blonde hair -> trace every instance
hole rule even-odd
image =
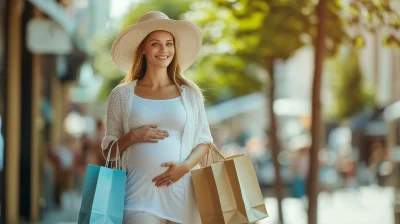
[[[147,68],[147,64],[145,56],[142,53],[144,49],[146,42],[148,38],[154,31],[152,33],[148,34],[138,46],[134,55],[134,60],[129,74],[125,76],[121,83],[124,83],[136,80],[140,80],[144,78]],[[171,62],[167,68],[167,72],[168,76],[177,86],[179,90],[181,85],[189,86],[189,81],[181,73],[180,65],[179,65],[177,52],[176,51],[175,45],[174,46],[175,50],[175,54]],[[175,44],[175,38],[173,36],[173,40]]]

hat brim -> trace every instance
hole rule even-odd
[[[194,62],[198,55],[202,44],[202,34],[197,25],[189,21],[182,20],[160,19],[151,19],[153,20],[144,21],[130,26],[123,30],[113,43],[111,51],[112,59],[117,66],[119,68],[126,73],[129,73],[133,63],[136,50],[139,45],[146,36],[152,32],[158,30],[163,30],[169,32],[174,36],[175,42],[175,46],[178,57],[178,62],[182,71],[185,71]]]

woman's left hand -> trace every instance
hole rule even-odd
[[[154,182],[157,187],[165,186],[169,186],[173,183],[177,181],[183,176],[190,171],[190,168],[188,164],[184,162],[185,163],[181,163],[169,162],[167,163],[163,163],[162,166],[165,167],[170,167],[167,171],[160,175],[154,178],[153,178],[152,182]]]

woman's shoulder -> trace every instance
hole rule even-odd
[[[133,94],[133,90],[135,83],[134,81],[130,81],[132,82],[128,82],[122,83],[118,85],[111,91],[110,95],[116,95],[114,94],[121,95],[121,94],[124,95],[129,94],[131,91]]]
[[[203,96],[202,92],[200,88],[197,84],[190,80],[187,80],[187,86],[184,87],[186,87],[190,90],[189,91],[196,95],[197,97],[202,98],[203,98]]]

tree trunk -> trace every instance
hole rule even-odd
[[[280,150],[280,145],[277,136],[277,127],[276,116],[273,109],[275,96],[274,69],[274,60],[269,58],[268,65],[268,72],[270,76],[270,81],[268,90],[269,90],[268,110],[269,116],[269,120],[270,124],[268,132],[269,134],[269,138],[270,146],[272,150],[272,154],[273,162],[275,170],[275,181],[274,185],[276,193],[276,196],[278,204],[279,222],[282,224],[284,223],[283,217],[282,202],[283,197],[282,186],[282,182],[280,172],[280,166],[278,161],[278,157]]]
[[[318,188],[318,177],[319,165],[318,154],[321,147],[322,127],[321,102],[320,100],[321,90],[321,84],[323,68],[325,45],[325,34],[326,36],[325,27],[327,6],[326,0],[319,0],[317,8],[318,23],[317,28],[317,35],[315,45],[315,63],[312,96],[312,128],[311,126],[312,141],[310,153],[310,159],[309,174],[307,188],[309,202],[308,213],[308,224],[317,224],[317,210]]]

